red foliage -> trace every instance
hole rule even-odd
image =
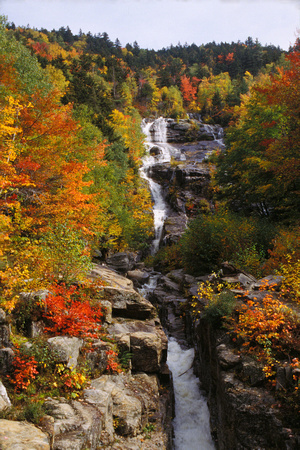
[[[45,300],[45,306],[46,310],[43,316],[48,320],[48,325],[44,330],[53,334],[59,334],[73,336],[88,337],[97,338],[101,327],[100,323],[103,315],[101,304],[92,305],[84,292],[75,286],[68,287],[64,284],[53,284],[50,289],[52,293],[47,296]]]
[[[197,78],[195,77],[194,76],[192,81],[185,75],[181,77],[181,85],[180,89],[184,100],[185,102],[189,103],[192,101],[196,100],[197,88],[197,86],[195,86]]]
[[[228,53],[225,59],[227,63],[228,62],[233,62],[234,60],[234,53]]]
[[[15,391],[26,390],[30,384],[35,378],[38,373],[37,368],[37,362],[33,356],[22,355],[18,347],[15,347],[15,355],[13,361],[13,366],[14,370],[12,375],[8,375],[10,382],[15,385]]]
[[[106,353],[108,359],[107,360],[106,370],[109,372],[114,373],[120,373],[122,370],[119,363],[117,359],[117,354],[116,352],[112,350],[108,350]]]

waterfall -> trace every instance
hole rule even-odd
[[[163,196],[162,187],[148,176],[148,172],[152,165],[157,163],[168,162],[171,160],[171,151],[170,147],[167,143],[166,130],[166,124],[165,119],[161,118],[149,123],[147,123],[144,119],[142,123],[142,130],[146,136],[145,146],[148,152],[146,156],[143,159],[143,165],[140,172],[142,177],[148,181],[152,197],[154,203],[153,207],[155,238],[152,243],[151,254],[154,255],[158,250],[162,235],[164,222],[167,216],[168,206]],[[149,153],[150,148],[155,144],[158,150],[158,154],[152,157]]]
[[[213,450],[215,447],[211,437],[209,419],[209,410],[205,399],[199,387],[199,381],[193,373],[192,367],[194,356],[194,348],[183,350],[174,338],[170,338],[168,344],[168,357],[167,362],[169,367],[172,372],[173,378],[175,397],[175,418],[173,422],[174,428],[174,450]]]
[[[168,342],[168,357],[167,362],[172,373],[174,385],[175,397],[174,441],[172,446],[176,450],[211,450],[215,449],[210,433],[209,412],[205,398],[200,389],[198,379],[193,373],[192,367],[194,355],[194,349],[182,349],[174,338],[170,338]],[[172,157],[182,160],[186,159],[181,152],[167,143],[167,121],[163,117],[151,122],[142,121],[142,130],[146,136],[145,146],[147,153],[143,160],[143,165],[141,169],[141,176],[148,181],[154,203],[153,207],[155,234],[155,238],[152,244],[151,254],[155,254],[158,249],[161,240],[164,222],[168,214],[169,208],[164,198],[161,186],[153,181],[148,174],[152,165],[171,161]],[[160,275],[156,274],[150,277],[149,281],[139,292],[146,297],[156,286]],[[152,155],[149,153],[152,147],[156,148]]]

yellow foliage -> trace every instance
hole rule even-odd
[[[294,256],[295,252],[291,253],[293,254],[286,255],[286,262],[281,265],[278,273],[283,276],[283,282],[281,288],[281,292],[284,296],[293,301],[300,303],[300,259],[295,260]]]

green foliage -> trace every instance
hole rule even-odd
[[[133,354],[128,351],[121,351],[118,355],[118,359],[122,370],[127,371],[131,367],[130,365]]]
[[[265,253],[263,250],[257,251],[257,243],[245,248],[238,251],[232,256],[231,261],[233,265],[244,271],[248,272],[257,278],[261,278],[263,276],[263,272],[262,265],[265,259]]]
[[[181,254],[184,266],[187,271],[192,274],[198,275],[212,272],[218,269],[222,261],[234,261],[243,267],[248,268],[255,269],[258,276],[263,257],[266,257],[270,243],[275,232],[274,228],[265,222],[252,218],[243,217],[239,215],[222,210],[211,214],[200,215],[191,221],[180,241]]]
[[[208,303],[204,309],[202,316],[204,318],[208,321],[215,327],[219,327],[222,325],[223,319],[230,316],[234,310],[236,306],[236,301],[235,296],[230,290],[224,290],[218,294],[216,294],[210,299]]]
[[[150,258],[154,268],[165,273],[182,267],[181,252],[180,245],[176,243],[169,245],[160,248],[153,258]]]
[[[60,279],[69,284],[73,282],[82,280],[85,276],[87,272],[91,267],[91,260],[88,249],[87,244],[84,240],[79,231],[74,230],[67,221],[64,223],[59,223],[50,227],[49,231],[46,232],[41,239],[41,250],[42,256],[45,262],[45,269],[47,272],[47,278],[51,277],[55,279]]]
[[[237,303],[235,296],[228,288],[227,284],[219,281],[215,275],[212,281],[207,281],[200,284],[197,292],[197,296],[194,296],[191,305],[191,313],[194,320],[198,319],[200,317],[208,321],[213,327],[218,328],[222,326],[224,320],[231,315],[235,308]]]

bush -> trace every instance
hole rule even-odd
[[[179,244],[171,244],[173,245],[163,247],[159,250],[153,258],[149,258],[149,264],[150,260],[153,265],[154,269],[165,273],[173,270],[181,268],[182,266],[181,252]]]
[[[190,273],[194,275],[199,275],[218,270],[222,261],[236,261],[241,268],[259,271],[264,258],[267,256],[267,251],[274,236],[276,229],[266,221],[241,216],[237,214],[227,212],[221,209],[213,214],[200,215],[192,221],[180,241],[182,258],[185,269]]]
[[[45,308],[44,317],[47,321],[47,325],[44,330],[53,334],[57,334],[73,336],[98,338],[100,332],[103,314],[101,304],[96,301],[93,303],[84,291],[84,287],[71,286],[69,287],[64,284],[54,284],[50,287],[51,292],[44,301]]]
[[[226,283],[221,282],[220,283],[216,277],[213,281],[208,281],[204,283],[200,284],[199,288],[197,292],[197,297],[195,297],[191,305],[192,309],[191,311],[194,319],[200,317],[204,318],[211,323],[212,326],[217,327],[221,327],[224,318],[229,317],[235,309],[237,302],[234,294],[228,288]],[[205,303],[205,307],[200,306],[200,301]]]

